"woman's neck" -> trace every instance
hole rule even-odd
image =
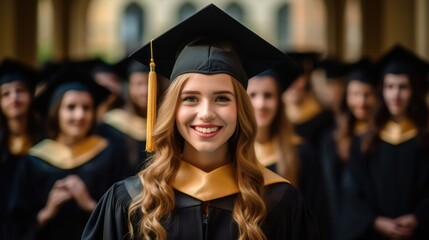
[[[84,137],[80,137],[68,136],[64,134],[60,134],[55,140],[69,147],[73,147],[75,145],[81,142],[86,138]]]
[[[210,172],[214,170],[231,162],[231,160],[226,150],[220,150],[213,152],[202,152],[198,151],[191,146],[185,146],[182,155],[182,159],[187,162],[196,167],[206,172]]]
[[[28,120],[26,116],[24,117],[15,118],[11,119],[8,119],[8,127],[11,135],[18,136],[26,134],[27,130],[28,122]]]

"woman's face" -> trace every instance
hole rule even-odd
[[[347,91],[346,96],[347,105],[349,109],[353,115],[356,119],[366,121],[370,119],[375,110],[376,104],[376,97],[374,88],[370,84],[364,83],[360,81],[353,80],[348,83],[346,91]]]
[[[383,97],[387,107],[392,117],[396,118],[405,116],[406,112],[410,102],[412,94],[412,89],[410,81],[407,75],[386,74],[384,77],[383,88]]]
[[[61,102],[59,110],[59,119],[60,135],[70,138],[78,139],[82,139],[86,137],[91,127],[93,121],[94,115],[94,105],[93,100],[91,96],[88,92],[82,91],[78,91],[70,90],[65,93]]]
[[[131,101],[138,107],[143,110],[147,108],[148,83],[148,73],[140,72],[135,72],[130,76],[129,81],[129,96]]]
[[[31,99],[31,94],[26,84],[20,81],[12,81],[14,82],[5,83],[0,86],[0,96],[1,110],[7,119],[19,118],[27,115],[30,107]]]
[[[247,92],[249,96],[253,106],[258,127],[260,128],[269,127],[272,123],[275,117],[279,107],[279,94],[275,80],[271,77],[267,76],[258,76],[250,79],[248,83]]]
[[[226,74],[220,74],[208,75],[194,73],[184,84],[179,99],[176,115],[176,124],[179,131],[185,141],[185,148],[192,149],[197,152],[210,153],[214,153],[220,151],[227,151],[228,147],[228,141],[234,133],[237,126],[237,103],[234,88],[232,82],[232,77]]]

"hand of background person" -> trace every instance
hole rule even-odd
[[[95,208],[96,202],[90,195],[88,191],[87,187],[83,180],[76,175],[70,175],[63,179],[63,184],[64,188],[68,190],[68,191],[75,200],[78,205],[84,210],[90,212]]]
[[[44,208],[40,210],[37,217],[38,223],[39,226],[43,226],[44,224],[50,220],[55,217],[61,205],[72,198],[72,196],[68,190],[63,187],[62,186],[62,180],[57,180],[49,193],[47,202]]]
[[[407,237],[411,237],[413,234],[418,224],[418,222],[416,216],[413,214],[408,214],[399,217],[395,219],[394,220],[397,225],[398,229],[403,233],[407,235]]]
[[[374,223],[374,227],[376,231],[389,238],[389,239],[396,240],[404,240],[409,238],[410,234],[401,230],[401,229],[396,221],[398,219],[394,219],[380,216],[375,219]]]

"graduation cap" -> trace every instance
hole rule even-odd
[[[21,81],[25,83],[29,87],[30,91],[34,91],[37,84],[40,80],[41,76],[39,72],[32,68],[15,60],[9,59],[4,59],[0,66],[0,85],[11,82],[17,81]]]
[[[366,58],[363,58],[358,61],[350,65],[349,72],[347,75],[347,81],[358,81],[375,86],[377,85],[378,81],[378,73],[377,69],[375,65],[370,59]]]
[[[298,67],[301,68],[302,73],[311,71],[319,60],[320,58],[320,53],[312,51],[305,52],[289,51],[290,52],[286,52],[286,55],[293,59]]]
[[[328,81],[330,80],[342,78],[346,76],[349,70],[349,65],[337,59],[333,58],[326,58],[324,59],[319,61],[315,64],[315,68],[319,68],[324,70],[326,74],[326,78]]]
[[[206,7],[152,41],[153,49],[153,57],[156,63],[156,67],[159,72],[165,76],[169,76],[171,81],[180,74],[191,72],[208,74],[225,73],[232,75],[237,79],[246,87],[248,78],[276,65],[287,57],[279,50],[211,3]],[[147,44],[130,56],[144,64],[148,65],[151,58],[151,45]]]
[[[115,64],[115,68],[122,80],[127,81],[129,80],[129,76],[133,73],[138,72],[149,73],[150,69],[148,65],[143,64],[132,58],[128,57],[126,57]]]
[[[47,79],[46,85],[42,92],[35,97],[34,104],[36,108],[42,115],[46,116],[52,103],[56,100],[63,96],[65,92],[72,90],[85,91],[89,92],[93,98],[95,108],[100,103],[108,96],[110,92],[105,88],[95,82],[95,81],[89,72],[75,65],[66,65],[61,67],[48,81]]]
[[[225,73],[235,77],[246,89],[248,79],[269,68],[273,67],[287,59],[286,55],[214,5],[211,4],[201,10],[155,39],[135,52],[130,56],[147,66],[150,62],[151,71],[149,78],[148,121],[147,151],[153,151],[154,147],[151,136],[156,106],[152,104],[156,92],[152,88],[153,81],[151,77],[156,63],[157,70],[165,76],[170,76],[170,82],[183,73],[199,73],[208,74]]]
[[[287,60],[277,66],[264,71],[258,74],[257,76],[262,76],[260,77],[268,76],[272,77],[277,81],[280,88],[279,90],[280,92],[284,92],[293,82],[297,77],[303,73],[301,65],[298,64],[292,60]]]
[[[389,74],[404,74],[415,77],[419,81],[424,81],[427,86],[427,83],[426,83],[429,71],[429,64],[425,61],[416,56],[413,52],[398,44],[391,48],[388,52],[383,55],[377,64],[381,71],[382,75]]]

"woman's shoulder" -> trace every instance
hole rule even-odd
[[[120,205],[128,205],[134,197],[135,198],[142,190],[142,185],[140,180],[138,176],[132,176],[117,182],[112,185],[106,193],[105,196],[106,197],[110,200],[116,202]]]
[[[269,209],[274,210],[278,210],[280,209],[287,210],[283,208],[289,208],[293,209],[297,207],[302,208],[308,208],[307,203],[304,199],[302,195],[297,188],[296,188],[291,184],[287,182],[281,182],[272,184],[266,186],[265,193],[265,202]]]

